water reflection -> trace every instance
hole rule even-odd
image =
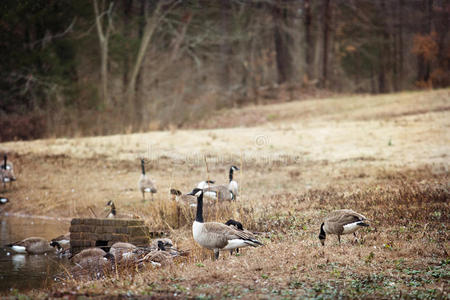
[[[54,274],[60,272],[62,264],[67,264],[67,259],[61,259],[55,254],[51,253],[44,255],[30,255],[18,254],[4,245],[21,240],[28,237],[35,236],[39,236],[49,240],[68,231],[70,224],[66,221],[62,221],[26,217],[0,216],[0,292],[5,292],[12,289],[26,290],[27,289],[46,287],[52,282]]]

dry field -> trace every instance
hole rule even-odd
[[[394,94],[379,96],[360,96],[288,103],[223,111],[198,122],[223,129],[183,130],[87,138],[41,140],[29,142],[13,142],[0,144],[0,152],[7,151],[16,165],[18,181],[4,194],[12,201],[3,209],[11,213],[23,213],[56,217],[106,216],[105,205],[108,200],[114,200],[120,214],[137,216],[144,219],[152,228],[166,231],[181,249],[190,250],[190,256],[162,269],[148,269],[138,272],[126,271],[98,281],[56,283],[50,290],[29,291],[28,296],[68,296],[72,295],[171,298],[280,298],[448,298],[450,287],[449,199],[450,131],[450,89],[434,91]],[[201,249],[193,241],[190,229],[193,211],[178,208],[168,195],[171,186],[187,192],[199,181],[209,178],[226,183],[228,168],[233,164],[242,168],[235,176],[240,185],[240,196],[236,202],[206,207],[207,221],[225,221],[230,218],[241,220],[248,229],[265,233],[260,237],[266,246],[253,249],[243,249],[238,257],[223,252],[219,261],[212,261],[210,252]],[[349,208],[362,213],[371,220],[371,227],[359,231],[360,243],[354,244],[350,236],[344,236],[339,246],[335,236],[328,237],[324,248],[318,241],[319,226],[327,212],[340,208]],[[157,182],[158,190],[154,200],[143,202],[137,188],[140,156],[149,160],[148,171]]]

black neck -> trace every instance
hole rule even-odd
[[[116,213],[116,209],[114,204],[112,204],[111,207],[111,212],[115,217]]]
[[[204,222],[203,217],[203,191],[197,198],[197,210],[195,222],[196,221],[200,223],[202,223]]]
[[[144,176],[145,174],[145,168],[143,160],[141,163],[142,173]]]
[[[7,165],[7,157],[8,156],[4,155],[4,163],[3,167],[6,171]]]
[[[326,234],[323,228],[324,224],[325,223],[322,223],[320,228],[319,239],[325,239],[326,235]]]
[[[230,168],[229,175],[229,181],[231,182],[233,179],[233,168]]]

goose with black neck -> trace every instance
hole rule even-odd
[[[201,246],[214,251],[214,256],[217,260],[219,256],[219,251],[231,250],[250,246],[255,247],[259,246],[263,244],[257,240],[253,234],[246,232],[237,230],[222,223],[214,222],[204,222],[203,215],[203,190],[196,188],[189,194],[197,196],[197,205],[196,218],[192,226],[194,240]]]

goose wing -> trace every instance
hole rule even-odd
[[[216,236],[224,242],[228,243],[228,240],[240,239],[262,245],[259,241],[256,240],[255,236],[251,233],[247,231],[241,231],[233,228],[224,224],[216,222],[211,222],[203,224],[205,229],[209,234]]]
[[[204,189],[204,193],[211,192],[217,193],[216,194],[219,200],[231,200],[231,192],[228,187],[229,186],[221,185],[216,185],[208,188]]]
[[[344,230],[345,225],[357,222],[366,220],[365,216],[362,215],[351,210],[345,209],[340,210],[332,211],[325,221],[325,228],[328,233],[341,234]]]
[[[40,244],[42,243],[49,244],[49,242],[43,238],[39,237],[30,237],[14,244],[16,245],[23,246],[27,247],[34,244]]]

